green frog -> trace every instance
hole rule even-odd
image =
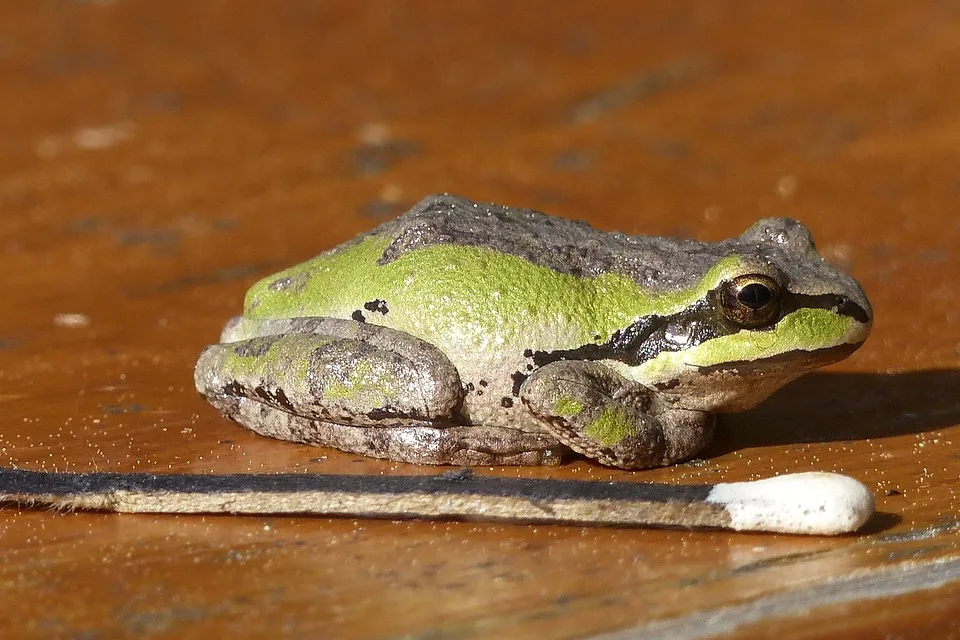
[[[227,323],[219,343],[206,348],[196,365],[195,380],[199,392],[226,416],[259,434],[412,463],[464,465],[555,465],[571,450],[609,466],[634,469],[669,465],[696,455],[712,440],[715,414],[747,410],[802,373],[847,357],[861,345],[871,329],[872,309],[859,283],[818,255],[809,231],[799,222],[782,218],[762,219],[736,238],[710,243],[600,231],[586,224],[529,210],[479,203],[447,194],[427,197],[405,214],[301,264],[259,281],[247,292],[243,314]]]

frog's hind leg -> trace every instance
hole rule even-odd
[[[298,416],[348,425],[381,427],[454,422],[462,403],[463,393],[457,370],[445,355],[430,344],[399,331],[352,321],[321,318],[300,318],[289,320],[250,322],[233,336],[235,340],[209,346],[196,364],[195,379],[198,390],[213,404],[233,417],[232,401],[243,398]]]
[[[207,348],[198,360],[195,375],[198,390],[214,402],[218,396],[245,397],[296,415],[344,424],[376,426],[401,425],[411,422],[454,422],[464,397],[457,369],[444,354],[428,343],[404,332],[349,320],[322,318],[295,318],[291,319],[231,322],[224,332],[225,341]]]
[[[319,318],[280,320],[231,322],[223,334],[230,342],[209,346],[196,364],[195,379],[198,391],[213,405],[236,422],[262,435],[337,448],[365,455],[421,463],[446,464],[549,464],[559,460],[559,444],[548,434],[523,434],[511,429],[459,425],[463,391],[456,367],[437,348],[402,331],[346,320]]]

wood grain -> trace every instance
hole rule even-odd
[[[0,638],[81,638],[131,637],[570,638],[686,629],[694,637],[957,637],[960,536],[960,284],[960,178],[960,5],[950,2],[653,1],[645,3],[468,2],[281,2],[6,2],[0,6],[0,228],[5,309],[0,316],[0,465],[33,470],[426,474],[440,470],[383,462],[255,437],[220,418],[192,390],[192,365],[257,277],[326,249],[401,211],[427,193],[446,191],[587,220],[601,228],[715,240],[739,233],[761,215],[787,215],[809,224],[824,255],[860,278],[876,309],[875,334],[854,358],[792,384],[753,412],[723,417],[716,443],[695,463],[631,475],[577,460],[551,469],[478,469],[485,475],[690,483],[741,480],[808,470],[849,473],[877,491],[879,513],[862,535],[834,539],[676,531],[308,518],[148,516],[4,510],[0,512]]]

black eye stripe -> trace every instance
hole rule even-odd
[[[719,309],[719,288],[707,293],[705,297],[682,311],[668,316],[656,315],[644,316],[628,326],[616,332],[603,344],[590,343],[574,349],[547,351],[531,351],[525,355],[538,367],[555,361],[567,359],[592,360],[615,360],[634,367],[654,358],[662,352],[693,347],[715,338],[736,333],[741,327],[727,320]],[[830,294],[815,295],[799,294],[784,291],[781,296],[780,310],[774,322],[801,308],[827,309],[839,314],[851,317],[864,324],[870,321],[867,312],[845,296]],[[697,323],[697,329],[691,332],[688,341],[681,346],[666,339],[666,335],[673,327],[690,323]]]

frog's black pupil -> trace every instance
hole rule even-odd
[[[773,295],[769,288],[762,284],[756,283],[751,283],[740,289],[737,297],[740,303],[749,308],[754,309],[760,309],[767,305],[771,300]]]

